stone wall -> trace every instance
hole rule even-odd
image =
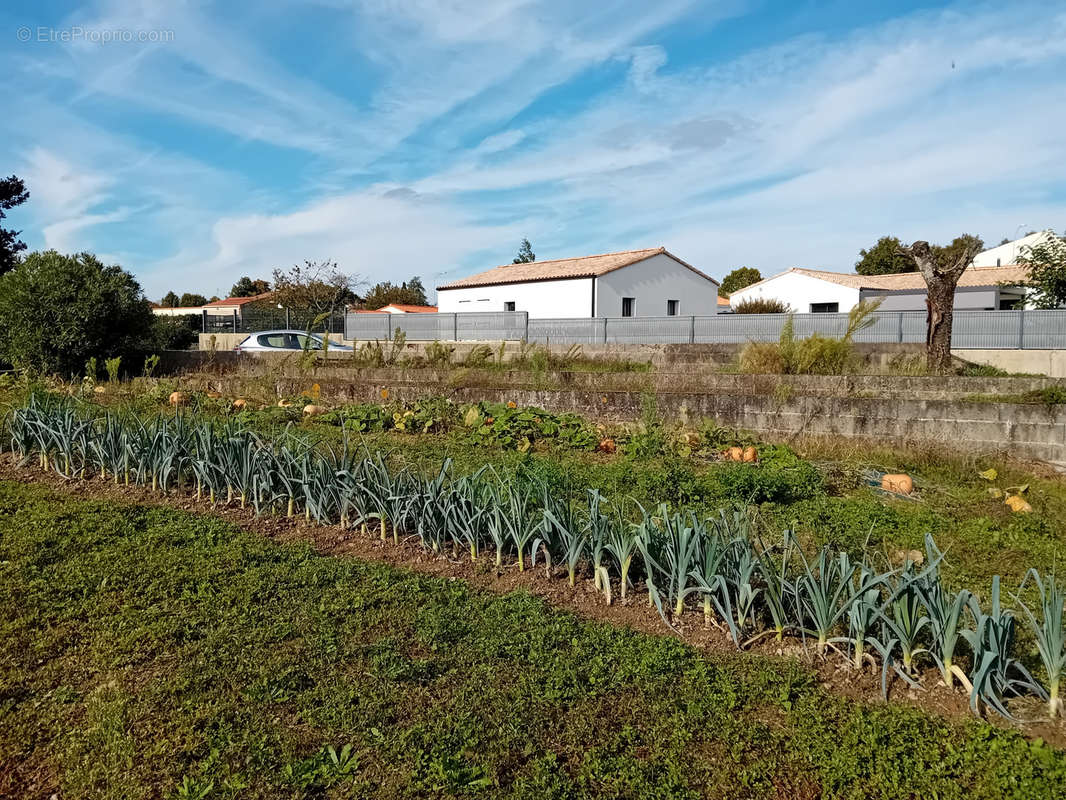
[[[351,371],[349,375],[329,374],[337,371],[323,368],[312,374],[247,376],[239,373],[191,375],[182,380],[190,388],[214,388],[229,396],[243,396],[269,403],[278,396],[293,396],[318,382],[324,403],[414,401],[425,396],[444,395],[458,402],[494,401],[541,407],[555,412],[572,411],[594,420],[625,421],[638,419],[649,396],[654,396],[659,410],[669,418],[713,419],[720,425],[750,430],[778,437],[821,435],[865,438],[901,443],[940,443],[953,450],[1006,451],[1015,456],[1066,465],[1066,406],[967,401],[962,398],[970,394],[1011,394],[1053,383],[1048,379],[935,378],[724,375],[701,376],[707,383],[694,389],[691,383],[680,389],[662,382],[670,376],[651,373],[605,375],[569,373],[556,377],[560,382],[549,385],[550,375],[532,376],[528,373],[485,373],[456,379],[457,371],[387,369]],[[647,382],[626,386],[620,380]]]

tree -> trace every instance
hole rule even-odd
[[[951,367],[951,336],[955,290],[959,279],[966,268],[984,247],[983,241],[978,237],[965,234],[956,238],[948,246],[931,246],[927,241],[917,241],[900,251],[909,257],[927,284],[927,331],[926,348],[928,369],[938,372],[948,372]]]
[[[534,262],[536,258],[535,254],[532,250],[531,245],[528,239],[524,238],[523,239],[517,254],[512,263],[517,264]]]
[[[376,310],[391,304],[420,305],[424,306],[428,304],[423,284],[418,276],[414,276],[397,287],[388,281],[377,283],[368,291],[364,299],[364,307],[369,310]]]
[[[232,286],[229,297],[251,297],[271,291],[270,290],[270,283],[263,279],[253,279],[247,276],[243,276]]]
[[[915,271],[916,267],[912,259],[904,253],[901,241],[896,237],[885,236],[879,239],[875,245],[868,250],[860,250],[860,260],[856,262],[855,269],[858,274],[865,275],[876,275],[902,273]]]
[[[727,274],[723,279],[719,288],[718,293],[720,296],[727,297],[734,292],[758,282],[762,280],[762,276],[758,269],[747,267],[740,267]]]
[[[420,276],[414,276],[404,284],[408,290],[412,292],[412,296],[417,301],[412,305],[429,305],[425,288]]]
[[[154,315],[151,335],[147,343],[149,349],[156,352],[164,350],[182,350],[189,349],[198,339],[198,335],[202,329],[202,317],[198,314],[171,316]]]
[[[178,305],[180,307],[196,307],[205,305],[208,301],[204,295],[186,292],[181,295]]]
[[[169,291],[162,299],[160,305],[169,308],[174,308],[181,305],[179,296],[174,291]]]
[[[1017,260],[1019,264],[1029,267],[1029,275],[1025,285],[1027,289],[1025,301],[1040,309],[1053,309],[1066,305],[1066,241],[1056,236],[1052,236],[1046,241],[1033,246],[1024,247]]]
[[[286,271],[275,269],[273,273],[274,296],[273,301],[285,308],[307,310],[314,314],[331,313],[356,300],[354,288],[364,282],[359,277],[341,272],[335,261],[327,260],[318,262],[307,260],[301,265],[295,265]]]
[[[5,333],[0,339],[0,358],[19,368],[28,368],[66,376],[79,373],[89,358],[140,356],[152,342],[153,314],[137,280],[119,266],[105,266],[93,254],[64,255],[53,251],[30,253],[14,269],[0,277],[0,319],[4,319]]]
[[[0,179],[0,221],[6,218],[7,211],[25,202],[29,197],[29,193],[25,188],[24,181],[13,175],[7,178]],[[0,227],[0,276],[14,269],[18,262],[18,253],[26,248],[26,244],[17,238],[21,232]]]

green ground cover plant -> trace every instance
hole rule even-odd
[[[954,723],[893,704],[868,705],[828,694],[796,662],[745,655],[706,656],[676,640],[579,620],[521,592],[500,596],[473,590],[460,581],[426,577],[378,564],[318,556],[305,544],[278,545],[215,518],[171,509],[80,500],[37,486],[0,481],[0,795],[112,798],[510,797],[517,798],[656,797],[1045,798],[1066,792],[1066,756],[1043,743],[975,720]]]
[[[479,552],[494,549],[497,569],[516,560],[519,573],[538,562],[581,561],[574,553],[574,537],[585,539],[584,558],[609,605],[615,580],[621,592],[642,579],[649,600],[671,626],[685,614],[688,597],[702,598],[706,624],[726,624],[737,647],[771,630],[816,639],[818,654],[841,642],[860,650],[867,644],[880,655],[883,691],[887,694],[890,669],[909,684],[920,685],[913,657],[942,649],[942,643],[923,632],[924,585],[940,591],[941,552],[927,534],[924,560],[908,554],[901,569],[824,545],[808,558],[790,530],[783,533],[786,556],[776,556],[752,534],[750,514],[743,508],[709,517],[661,504],[654,512],[641,508],[638,522],[603,503],[597,490],[576,501],[535,480],[508,480],[490,468],[457,476],[447,459],[430,477],[391,468],[381,456],[344,439],[341,447],[320,449],[295,435],[269,442],[231,421],[220,424],[179,415],[144,421],[112,412],[93,416],[64,398],[38,394],[8,417],[5,434],[15,461],[22,466],[32,461],[71,480],[97,474],[117,485],[138,484],[159,492],[195,488],[195,498],[252,508],[257,516],[302,514],[306,520],[381,536],[416,536],[424,550],[477,560]],[[1032,676],[1015,648],[1014,611],[1002,605],[999,574],[984,605],[972,592],[966,622],[956,625],[967,644],[967,670],[952,671],[967,692],[974,712],[989,709],[1009,717],[1008,700],[1029,695],[1049,699],[1048,690]],[[1033,623],[1034,636],[1055,641],[1055,655],[1066,649],[1061,629],[1045,614],[1044,628]],[[867,620],[857,637],[837,635],[845,618]],[[1038,652],[1052,687],[1057,681],[1046,647]],[[602,557],[612,551],[620,569],[613,574]],[[1037,586],[1043,586],[1040,569],[1026,565]],[[1054,578],[1044,574],[1043,580],[1055,591]],[[1054,696],[1049,711],[1058,713]]]

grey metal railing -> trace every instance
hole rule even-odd
[[[349,313],[345,317],[344,333],[346,340],[389,340],[401,329],[409,341],[471,341],[520,340],[549,344],[660,343],[737,343],[778,340],[788,314],[727,314],[712,316],[605,318],[529,318],[525,312],[482,312],[474,313],[401,314]],[[958,311],[954,312],[952,346],[959,349],[1066,349],[1066,309],[1039,311]],[[855,341],[873,343],[923,343],[926,337],[926,315],[924,311],[875,312],[873,325],[855,334]],[[816,334],[839,337],[846,331],[848,314],[793,314],[793,329],[797,339]]]

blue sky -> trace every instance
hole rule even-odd
[[[1066,7],[1061,3],[682,2],[678,1],[342,0],[247,2],[108,0],[79,4],[38,1],[0,7],[3,118],[0,122],[0,172],[24,177],[33,197],[9,217],[32,249],[89,250],[134,272],[154,300],[170,289],[223,295],[239,275],[263,276],[303,259],[331,259],[372,281],[421,275],[428,286],[509,260],[525,235],[541,259],[662,245],[716,277],[745,264],[769,274],[798,265],[849,271],[860,249],[886,234],[944,242],[965,231],[993,243],[1027,229],[1066,228]]]

